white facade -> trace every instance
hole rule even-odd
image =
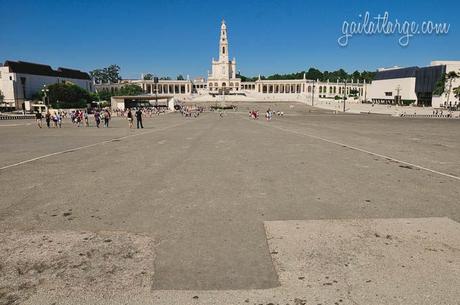
[[[3,97],[3,103],[0,107],[2,108],[15,109],[22,109],[22,105],[25,101],[29,100],[42,89],[44,85],[46,86],[57,83],[62,83],[67,82],[72,83],[90,92],[93,92],[93,85],[89,76],[87,74],[87,79],[83,79],[84,76],[77,78],[69,76],[74,72],[80,75],[85,73],[75,70],[64,69],[60,68],[56,71],[47,66],[37,64],[7,61],[4,66],[0,66],[0,87]],[[49,74],[55,74],[53,75],[48,75],[34,74],[34,68],[35,66],[39,68],[49,68]],[[21,72],[15,72],[16,67],[20,68]],[[29,71],[26,71],[29,67],[33,68]],[[68,77],[65,76],[69,73]]]
[[[368,83],[352,79],[345,82],[341,81],[331,82],[327,81],[311,80],[305,78],[301,79],[285,80],[263,80],[259,79],[252,82],[241,82],[241,79],[236,77],[236,59],[229,60],[229,45],[227,27],[223,20],[220,29],[219,52],[219,56],[218,60],[212,59],[212,70],[207,79],[201,78],[197,78],[193,80],[178,81],[174,80],[161,80],[156,84],[150,80],[131,80],[115,84],[104,84],[96,85],[97,91],[109,91],[115,94],[118,89],[127,83],[133,83],[139,85],[143,90],[144,94],[161,96],[173,95],[186,100],[191,100],[196,97],[210,95],[214,98],[218,95],[224,94],[239,95],[245,95],[253,99],[267,99],[276,98],[282,100],[297,100],[311,103],[315,98],[324,99],[343,99],[344,96],[351,97],[357,101],[361,102],[366,100]]]
[[[219,49],[219,58],[217,61],[212,58],[212,73],[208,77],[207,86],[210,93],[220,93],[240,91],[240,86],[241,80],[236,77],[236,61],[234,57],[233,60],[229,60],[229,46],[227,32],[227,28],[225,22],[226,21],[222,21],[220,34]]]
[[[416,77],[409,77],[405,78],[400,78],[380,80],[374,80],[369,86],[368,95],[373,103],[391,104],[395,102],[395,97],[399,95],[402,99],[400,100],[411,101],[415,104],[417,100],[417,96],[415,92],[415,87]]]
[[[369,99],[374,103],[394,104],[397,96],[403,105],[412,104],[422,106],[429,106],[436,108],[456,105],[458,101],[453,92],[454,88],[460,86],[460,78],[453,79],[452,82],[448,81],[445,86],[444,94],[439,97],[433,95],[436,84],[443,74],[447,74],[452,71],[460,75],[460,61],[432,61],[430,66],[421,68],[417,67],[402,68],[398,67],[387,69],[379,69],[375,78],[369,88]]]
[[[337,97],[342,99],[344,95],[349,96],[355,96],[360,100],[364,99],[366,95],[367,85],[365,82],[356,82],[352,80],[349,82],[331,82],[327,81],[323,82],[318,80],[310,80],[303,78],[304,79],[284,80],[258,80],[254,83],[255,87],[254,89],[257,93],[277,96],[292,95],[303,95],[307,98],[311,98],[313,96],[318,98],[333,99]],[[242,83],[243,88],[247,83]]]

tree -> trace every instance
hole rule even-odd
[[[107,79],[102,69],[96,69],[89,72],[89,73],[91,77],[97,84],[106,83],[107,83]]]
[[[99,101],[101,100],[100,95],[98,92],[92,92],[91,91],[90,96],[91,101]]]
[[[315,80],[320,79],[322,79],[323,76],[321,71],[315,68],[313,68],[311,67],[306,73],[306,78],[309,79]]]
[[[89,72],[92,78],[94,78],[95,82],[98,83],[117,83],[122,79],[120,75],[119,76],[120,67],[117,65],[113,64],[105,68],[100,69],[96,69],[92,71]]]
[[[143,91],[141,87],[135,84],[129,84],[122,86],[116,93],[116,95],[125,96],[131,96],[138,95],[143,93]]]
[[[439,96],[443,94],[445,90],[446,79],[446,75],[447,74],[443,73],[438,81],[436,82],[435,87],[433,91],[433,95]]]
[[[184,80],[184,78],[181,74],[179,75],[178,75],[176,79],[179,80]]]
[[[357,80],[361,79],[361,74],[360,72],[356,70],[357,71],[355,71],[351,74],[351,78],[355,80]]]
[[[102,91],[98,92],[98,94],[99,100],[97,101],[109,101],[111,100],[111,96],[112,96],[111,92],[107,91]]]
[[[364,71],[362,72],[361,73],[361,80],[368,82],[366,83],[371,83],[375,76],[376,72],[374,71]]]
[[[3,104],[4,100],[4,96],[2,91],[0,89],[0,105]]]
[[[321,71],[315,68],[311,67],[307,71],[303,71],[287,74],[277,74],[271,75],[265,78],[262,75],[261,79],[279,80],[282,79],[303,79],[305,73],[306,79],[313,80],[319,80],[324,82],[328,80],[331,82],[342,81],[346,80],[351,81],[351,79],[362,82],[365,81],[369,83],[372,82],[376,72],[366,71],[360,72],[355,70],[352,74],[348,74],[344,69],[340,69],[332,72],[328,71],[321,72]],[[241,81],[254,81],[258,79],[257,77],[249,77],[240,75]]]
[[[460,86],[455,88],[454,87],[453,92],[454,94],[457,99],[460,99]]]
[[[90,93],[82,88],[74,84],[66,83],[57,83],[48,86],[47,88],[49,91],[47,94],[49,102],[53,108],[86,108],[87,104],[92,100]],[[44,93],[40,91],[36,94],[42,98]]]
[[[146,80],[153,80],[153,76],[154,78],[153,74],[149,73],[148,73],[144,75],[143,79]]]
[[[447,75],[447,79],[449,83],[447,95],[447,102],[446,102],[449,106],[449,102],[450,94],[452,90],[452,84],[453,80],[459,77],[459,73],[458,75],[455,71],[450,71]]]

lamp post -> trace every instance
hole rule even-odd
[[[49,91],[49,89],[45,86],[47,85],[43,85],[43,89],[41,90],[43,94],[43,102],[45,106],[45,110],[46,112],[48,111],[47,94]]]
[[[344,92],[343,107],[343,111],[345,114],[346,108],[346,103],[347,87],[347,79],[345,79],[344,84]]]

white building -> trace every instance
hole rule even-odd
[[[294,98],[298,100],[306,99],[307,102],[312,98],[332,99],[339,98],[343,98],[343,96],[354,96],[357,100],[361,101],[366,97],[367,83],[353,80],[332,82],[328,81],[310,80],[305,78],[305,75],[303,79],[283,80],[262,80],[260,79],[255,81],[253,90],[257,93],[263,96],[271,96],[275,98],[288,97]],[[242,83],[242,88],[246,87],[246,83]]]
[[[17,109],[22,109],[24,102],[31,99],[36,94],[46,86],[57,83],[63,83],[68,82],[77,85],[91,93],[93,90],[93,85],[90,77],[87,73],[77,70],[59,67],[57,70],[53,70],[50,66],[46,65],[19,61],[6,61],[0,68],[0,87],[3,97],[3,102],[0,108],[4,108],[12,110]]]
[[[223,19],[221,26],[219,46],[219,58],[217,61],[212,58],[212,73],[208,77],[208,89],[210,93],[223,93],[239,91],[241,79],[236,77],[236,61],[234,57],[233,60],[229,60],[229,46],[227,34],[227,28],[224,20]]]
[[[352,96],[358,103],[366,98],[367,83],[352,79],[332,82],[306,79],[304,74],[303,79],[278,80],[271,80],[259,79],[253,82],[241,82],[240,78],[236,77],[236,59],[229,60],[229,44],[226,24],[223,20],[220,28],[219,51],[219,60],[212,59],[212,73],[208,73],[208,79],[201,78],[182,80],[160,80],[156,83],[152,80],[132,80],[124,81],[114,84],[96,84],[97,91],[105,91],[115,94],[119,88],[129,83],[140,85],[145,95],[151,96],[151,100],[172,95],[177,97],[181,100],[193,100],[194,95],[208,96],[216,97],[216,95],[245,95],[252,98],[261,100],[272,99],[298,101],[312,103],[314,99],[341,99],[345,96]],[[149,98],[144,96],[143,99]]]
[[[368,96],[373,103],[396,104],[408,105],[411,104],[422,106],[431,106],[437,108],[449,100],[453,104],[455,100],[453,89],[460,85],[460,79],[452,80],[452,85],[450,89],[446,86],[445,93],[440,97],[433,96],[433,92],[437,83],[441,78],[443,74],[445,75],[452,71],[454,71],[460,74],[460,61],[432,61],[429,67],[410,67],[404,68],[396,67],[385,69],[379,69],[369,87]]]

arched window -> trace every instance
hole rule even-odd
[[[311,86],[308,86],[308,91],[310,94],[311,90]]]
[[[225,54],[225,46],[223,46],[222,49],[222,53]]]
[[[218,83],[216,81],[214,84],[215,87],[218,87]]]
[[[224,81],[222,84],[222,87],[226,87],[226,83]]]

